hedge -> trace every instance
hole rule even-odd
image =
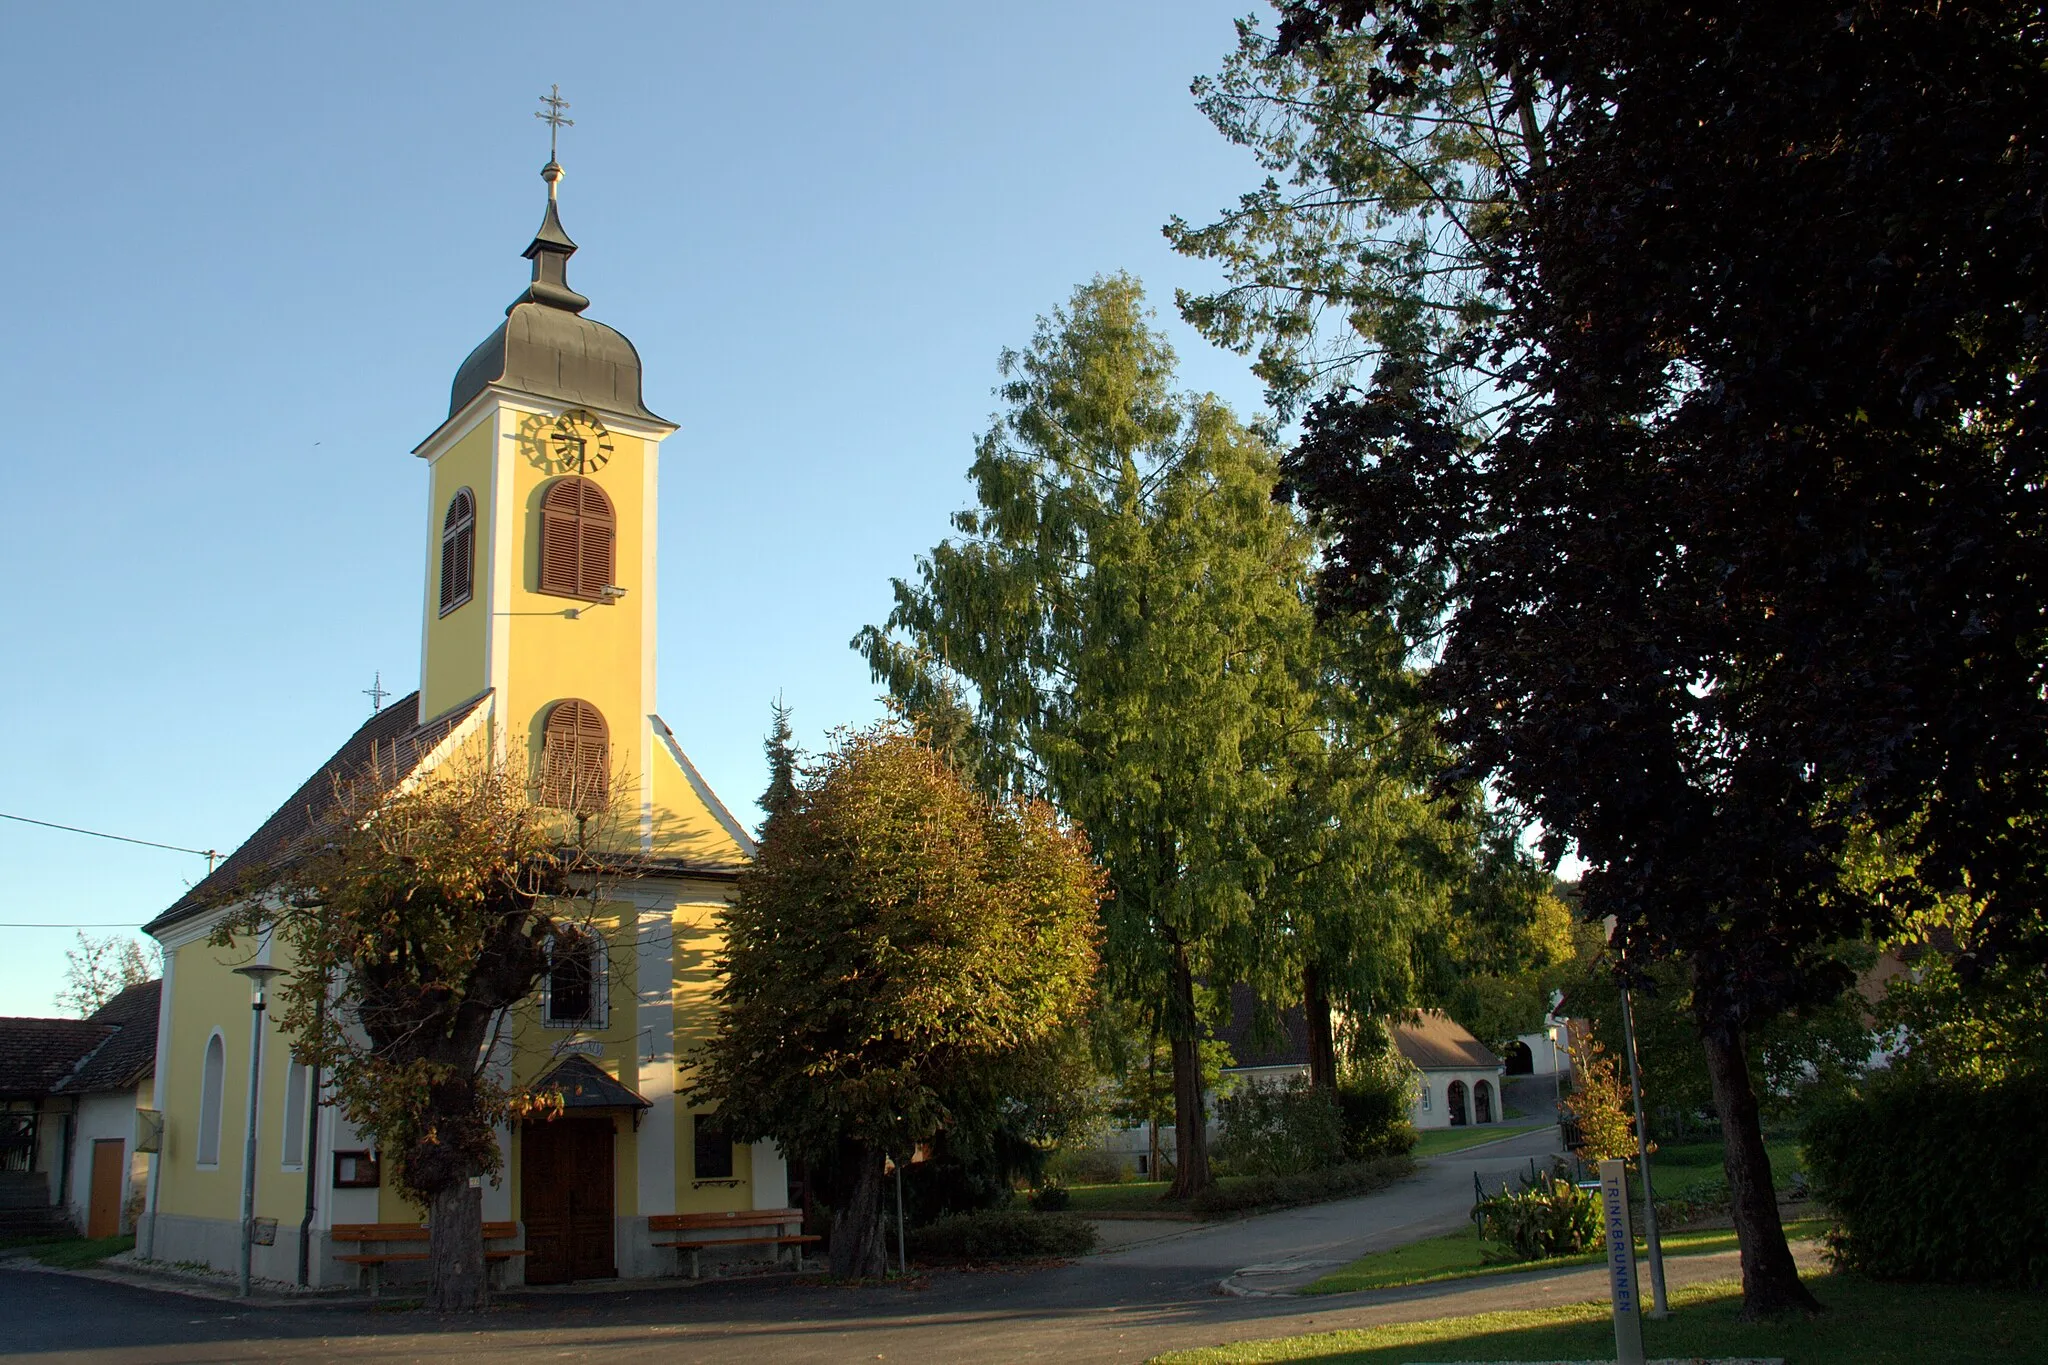
[[[1402,1155],[1344,1164],[1287,1176],[1252,1176],[1213,1185],[1190,1200],[1190,1210],[1200,1216],[1213,1217],[1258,1209],[1281,1208],[1367,1194],[1382,1189],[1414,1170],[1414,1162]]]
[[[1035,1213],[1014,1209],[999,1209],[952,1215],[910,1230],[907,1239],[909,1252],[921,1258],[980,1261],[1057,1258],[1084,1254],[1094,1249],[1098,1235],[1092,1224],[1077,1215],[1060,1213]]]
[[[2048,1131],[2048,1077],[2037,1075],[1990,1087],[1897,1074],[1884,1080],[1866,1096],[1825,1106],[1809,1119],[1802,1136],[1804,1162],[1814,1193],[1829,1206],[1841,1225],[1832,1240],[1840,1261],[1876,1278],[2048,1287],[2048,1159],[2041,1144]]]

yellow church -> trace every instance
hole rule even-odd
[[[639,874],[600,909],[604,949],[579,962],[560,961],[512,1024],[511,1081],[559,1085],[567,1103],[559,1118],[501,1128],[502,1178],[482,1191],[487,1246],[503,1275],[533,1283],[676,1274],[675,1215],[788,1209],[786,1163],[771,1144],[734,1145],[682,1090],[689,1048],[711,1028],[717,913],[755,849],[749,835],[703,781],[654,707],[656,695],[657,478],[659,446],[677,428],[644,405],[640,357],[624,335],[584,315],[590,301],[569,286],[565,266],[577,249],[557,215],[561,167],[550,157],[544,218],[526,252],[532,278],[499,325],[456,370],[446,419],[414,450],[428,470],[419,691],[377,711],[238,850],[146,928],[165,948],[154,1106],[163,1119],[137,1250],[155,1260],[238,1268],[252,1053],[251,984],[235,967],[270,963],[268,944],[218,948],[207,939],[253,871],[290,852],[333,798],[333,774],[354,775],[374,760],[400,781],[481,745],[542,775],[542,801],[554,776],[591,773],[637,833]],[[265,1015],[257,1086],[253,1272],[258,1278],[323,1286],[353,1282],[367,1269],[401,1273],[425,1246],[403,1238],[423,1217],[379,1172],[379,1154],[328,1108]]]

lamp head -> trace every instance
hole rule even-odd
[[[232,969],[237,973],[249,978],[252,984],[252,1004],[263,1004],[268,984],[271,979],[282,974],[284,969],[268,964],[253,963]]]

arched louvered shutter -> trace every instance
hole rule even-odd
[[[471,491],[463,487],[451,499],[444,521],[441,543],[440,614],[445,614],[470,600],[473,593],[475,534],[475,503]]]
[[[589,702],[569,700],[556,703],[550,710],[544,728],[541,804],[586,813],[601,810],[608,798],[609,774],[608,731],[601,715]]]
[[[539,591],[593,601],[602,600],[604,587],[614,585],[615,514],[607,496],[594,481],[581,477],[563,478],[549,487],[542,504],[542,541]]]

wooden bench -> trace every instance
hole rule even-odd
[[[784,1233],[787,1226],[802,1227],[802,1210],[786,1208],[765,1210],[649,1215],[649,1233],[687,1233],[692,1235],[672,1240],[655,1241],[653,1245],[690,1253],[690,1278],[700,1278],[700,1253],[707,1248],[743,1245],[772,1245],[775,1263],[780,1264],[781,1247],[790,1246],[797,1271],[803,1270],[803,1246],[823,1240],[819,1236]],[[705,1235],[734,1233],[741,1235]]]
[[[431,1237],[426,1225],[413,1223],[374,1223],[370,1224],[335,1224],[330,1231],[330,1239],[337,1243],[355,1243],[358,1247],[389,1243],[426,1244]],[[366,1275],[373,1298],[381,1291],[381,1268],[387,1263],[420,1262],[430,1259],[427,1250],[399,1250],[379,1249],[335,1256],[338,1261],[358,1266],[359,1279]],[[518,1237],[518,1224],[512,1221],[482,1223],[482,1239],[487,1242]],[[526,1250],[513,1248],[493,1249],[487,1246],[484,1253],[487,1266],[499,1265],[529,1254]]]

